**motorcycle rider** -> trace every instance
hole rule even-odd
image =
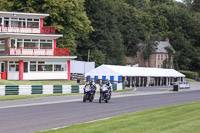
[[[108,79],[106,81],[106,85],[109,86],[108,88],[108,92],[111,96],[111,91],[112,85]]]
[[[112,85],[108,79],[106,81],[106,85],[110,87],[108,88],[111,89]]]
[[[90,85],[91,88],[93,88],[93,92],[95,96],[96,88],[96,86],[93,80],[91,80],[89,81],[88,82],[85,86],[86,87],[88,85]]]

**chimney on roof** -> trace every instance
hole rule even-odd
[[[170,41],[168,37],[166,37],[165,41],[169,43],[169,41]]]

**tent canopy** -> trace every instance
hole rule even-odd
[[[120,66],[114,65],[102,65],[86,73],[85,76],[89,76],[87,75],[94,76],[122,76],[145,77],[186,77],[183,74],[173,69],[154,68],[136,67]]]

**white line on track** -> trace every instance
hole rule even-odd
[[[32,106],[45,105],[52,104],[61,103],[74,102],[78,101],[82,101],[82,97],[81,99],[76,99],[68,100],[49,102],[38,103],[24,104],[18,105],[6,106],[0,107],[0,109],[10,108],[21,107]],[[137,94],[133,93],[135,94],[130,94],[118,95],[112,96],[112,98],[116,98],[125,97],[134,96],[147,95],[160,94],[171,93],[175,93],[173,92],[152,92],[150,93],[141,93]],[[94,98],[97,99],[99,98]]]

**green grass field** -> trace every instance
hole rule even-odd
[[[186,78],[186,81],[189,82],[198,82],[196,80],[188,78]]]
[[[45,97],[58,96],[74,95],[78,95],[81,93],[71,93],[69,94],[40,94],[26,95],[12,95],[0,96],[0,101],[17,100],[24,99],[39,98]]]
[[[200,102],[196,102],[194,103],[184,104],[172,106],[165,107],[154,109],[136,112],[114,117],[106,120],[101,120],[93,122],[86,123],[74,125],[59,129],[46,131],[42,132],[43,133],[200,133]]]
[[[25,80],[21,81],[13,80],[0,80],[0,85],[80,85],[76,82],[78,81],[31,81]],[[84,84],[87,82],[82,81],[81,82],[80,84]]]

